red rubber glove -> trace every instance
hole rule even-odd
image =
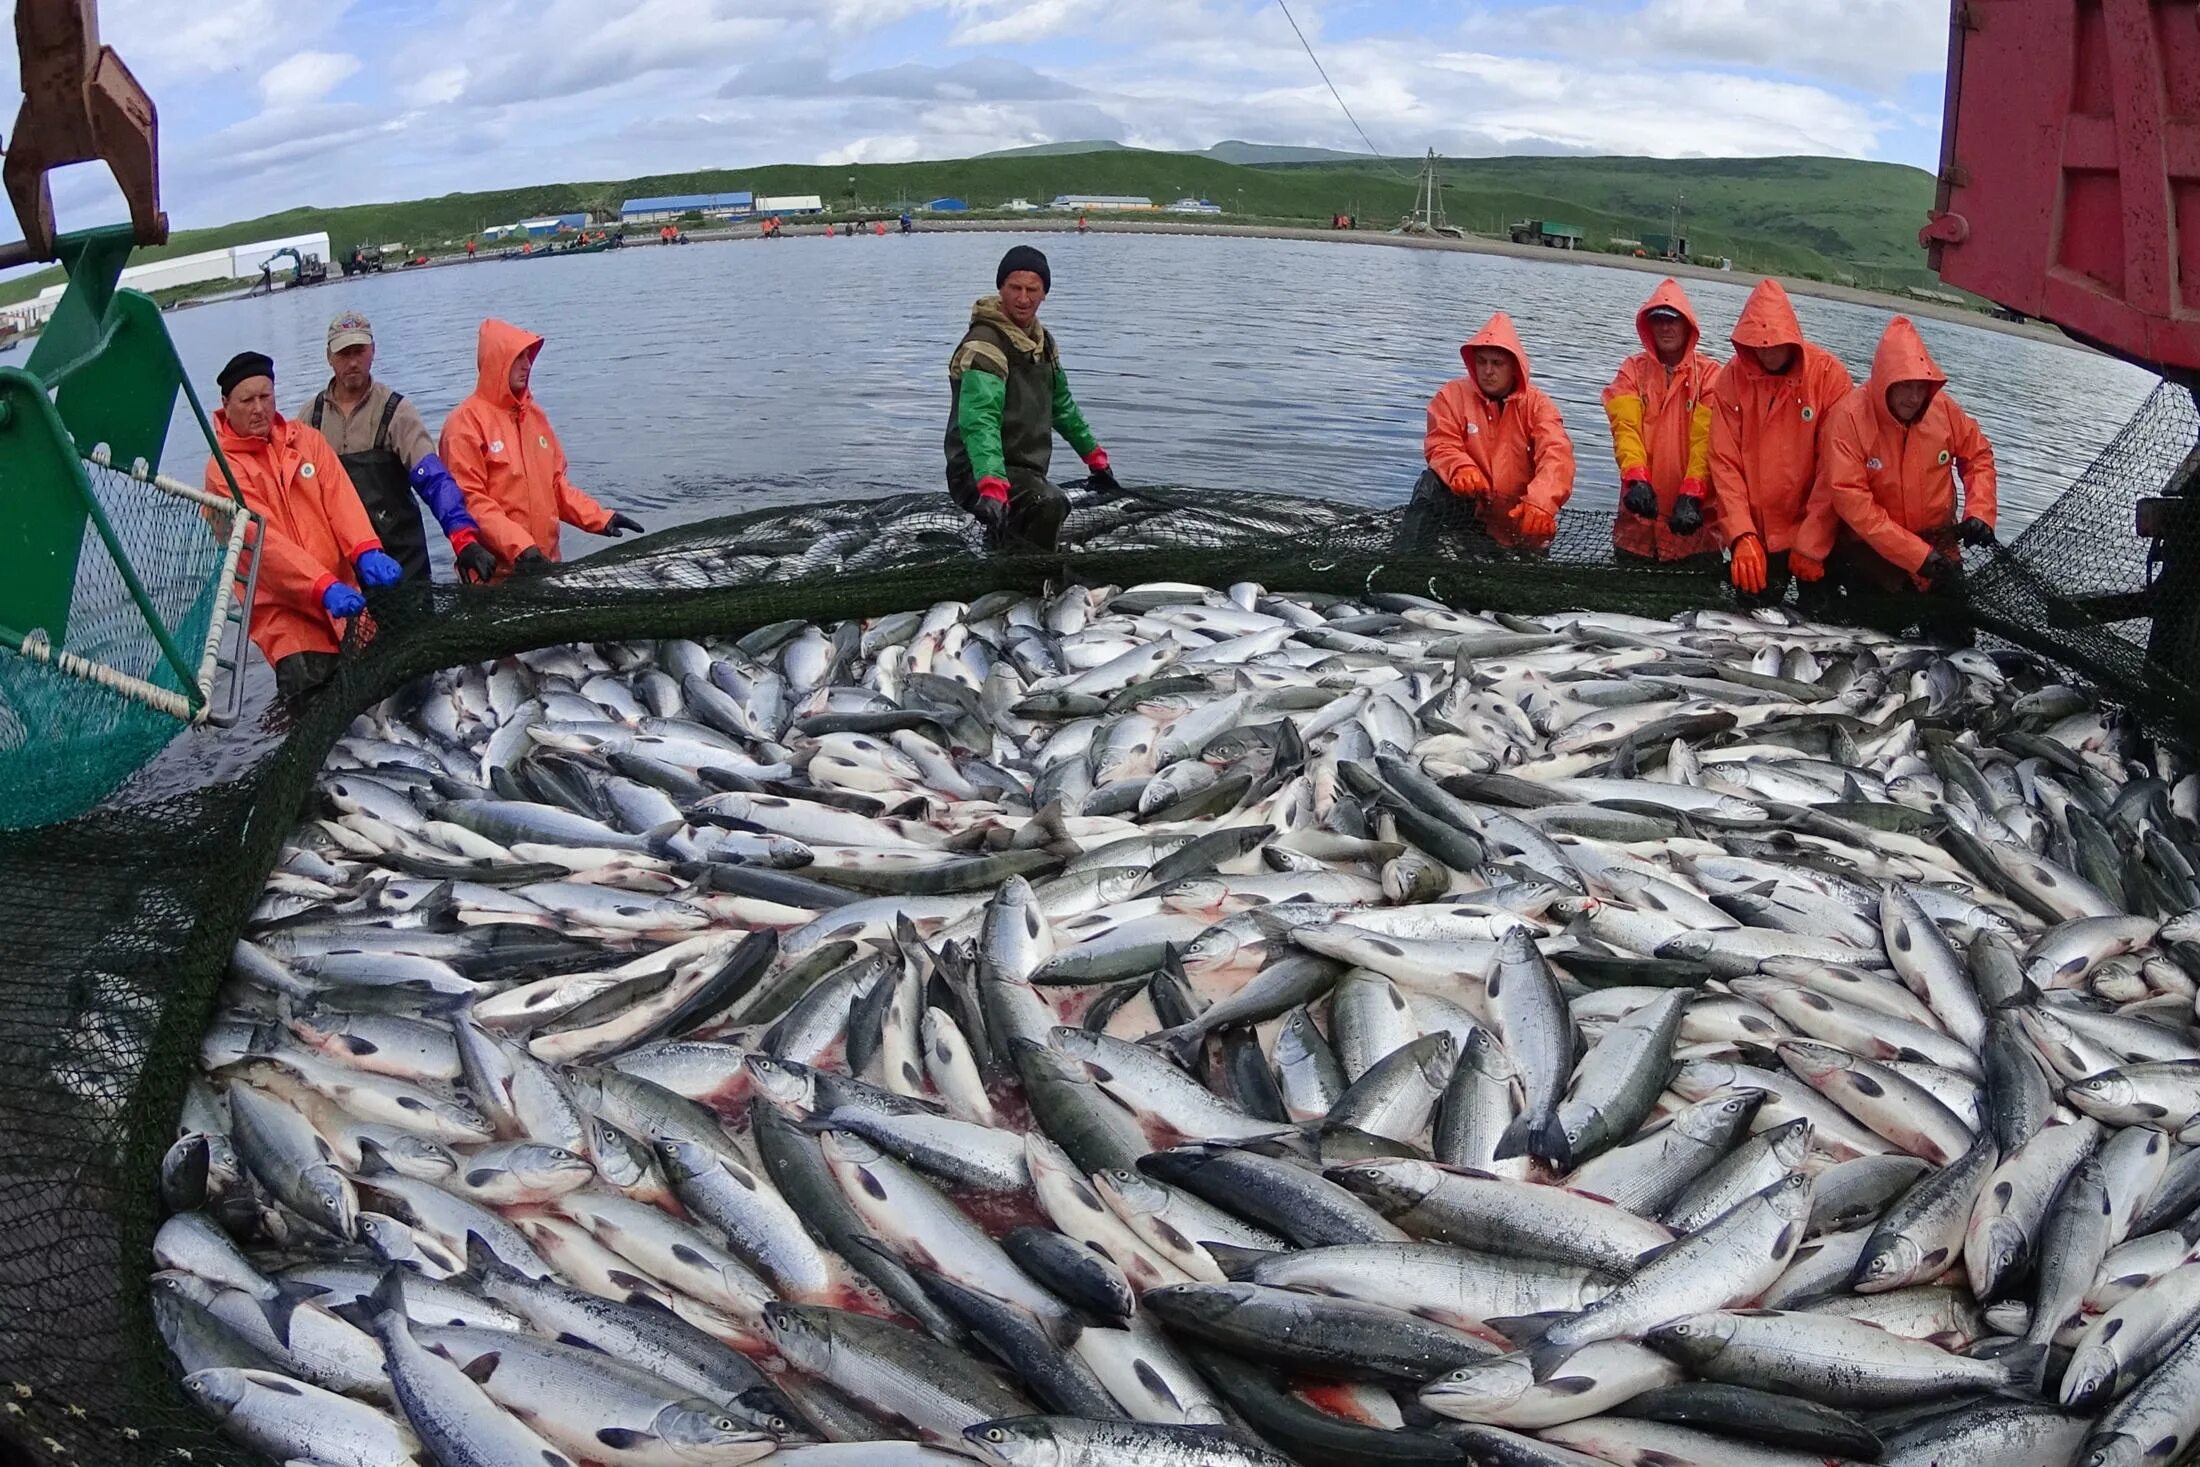
[[[980,480],[978,484],[978,492],[980,500],[992,500],[1004,505],[1009,501],[1010,486],[1006,480],[995,477],[988,477]]]
[[[1510,517],[1524,541],[1535,546],[1547,545],[1555,536],[1557,522],[1554,516],[1531,502],[1524,501],[1511,512]]]
[[[1087,468],[1094,472],[1105,472],[1109,470],[1110,466],[1109,456],[1103,448],[1096,447],[1092,452],[1084,457],[1083,461]]]
[[[1005,522],[1009,499],[1009,486],[1006,480],[992,477],[979,480],[977,504],[973,508],[974,517],[987,527],[997,529]]]
[[[1767,583],[1767,563],[1761,540],[1754,533],[1742,537],[1734,543],[1731,553],[1731,581],[1737,590],[1750,595],[1762,594]]]
[[[1477,465],[1468,462],[1448,481],[1448,486],[1455,495],[1466,498],[1479,497],[1488,494],[1490,486],[1486,477]]]
[[[1790,551],[1789,568],[1797,580],[1807,583],[1815,583],[1821,581],[1826,573],[1825,563],[1798,551]]]

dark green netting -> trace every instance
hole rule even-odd
[[[665,532],[577,563],[548,578],[485,591],[444,587],[377,608],[381,631],[347,658],[334,684],[290,722],[237,731],[198,764],[221,771],[202,787],[125,798],[70,824],[0,836],[0,1434],[39,1461],[114,1464],[250,1460],[208,1430],[174,1384],[144,1298],[158,1208],[156,1174],[228,953],[327,753],[358,711],[431,670],[567,641],[731,634],[790,617],[830,621],[1075,577],[1094,583],[1255,580],[1278,589],[1415,592],[1478,608],[1529,613],[1587,607],[1657,616],[1731,601],[1719,577],[1613,563],[1610,517],[1571,512],[1547,557],[1509,556],[1468,534],[1401,546],[1399,511],[1355,511],[1282,495],[1160,490],[1107,502],[1079,501],[1060,556],[986,559],[968,522],[937,493],[758,512]],[[2171,469],[2193,443],[2190,403],[2159,397],[2132,428],[2153,449],[2118,447],[2016,548],[1972,553],[1968,611],[1980,628],[2088,672],[2160,727],[2192,726],[2200,701],[2145,662],[2145,621],[2091,629],[2066,591],[2081,552],[2098,585],[2125,595],[2143,589],[2146,565],[2113,493],[2148,493],[2147,471],[2180,431]],[[1898,620],[1886,607],[1851,606],[1851,613]]]

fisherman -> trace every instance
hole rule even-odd
[[[1058,431],[1081,457],[1097,490],[1118,491],[1107,453],[1099,445],[1072,396],[1055,339],[1036,318],[1052,286],[1047,256],[1034,247],[1019,244],[1003,255],[996,272],[997,294],[980,298],[971,309],[971,325],[950,360],[951,412],[945,439],[947,481],[951,499],[981,521],[991,546],[1052,551],[1070,504],[1049,479],[1053,437]]]
[[[1786,292],[1775,279],[1762,279],[1746,304],[1731,337],[1736,354],[1714,379],[1711,472],[1720,538],[1730,552],[1730,580],[1747,604],[1775,603],[1784,598],[1791,577],[1810,584],[1824,578],[1823,565],[1811,556],[1790,556],[1800,539],[1816,543],[1833,516],[1830,501],[1813,497],[1824,419],[1854,384],[1836,355],[1806,340]],[[1813,515],[1821,521],[1806,537],[1803,522]]]
[[[1500,310],[1460,351],[1469,375],[1445,383],[1428,405],[1424,451],[1428,466],[1415,487],[1401,537],[1408,544],[1424,548],[1431,533],[1470,512],[1483,533],[1503,547],[1542,550],[1555,538],[1558,514],[1572,492],[1576,467],[1573,447],[1555,402],[1532,382],[1529,361],[1509,316]]]
[[[294,700],[324,683],[335,670],[344,623],[368,609],[361,589],[396,585],[403,571],[383,550],[367,512],[330,443],[313,427],[283,418],[276,410],[272,358],[249,350],[233,357],[216,377],[222,404],[213,417],[219,454],[209,458],[204,475],[205,491],[227,500],[232,476],[246,506],[265,519],[258,545],[258,577],[249,633],[274,670],[278,694]]]
[[[1927,633],[1970,641],[1969,628],[1930,605],[1954,597],[1963,582],[1962,546],[1984,545],[1994,540],[1997,509],[1997,472],[1992,446],[1978,424],[1945,389],[1946,379],[1911,320],[1897,315],[1881,335],[1868,382],[1833,409],[1824,428],[1822,487],[1839,525],[1813,517],[1794,554],[1829,562],[1835,582],[1862,600],[1927,594],[1927,605],[1900,620],[1920,619]],[[1959,517],[1956,483],[1960,476],[1962,494]]]
[[[418,504],[424,500],[450,544],[460,578],[485,583],[495,572],[495,556],[483,545],[461,490],[446,470],[413,402],[372,376],[377,350],[370,320],[356,311],[345,311],[330,321],[325,345],[332,378],[298,413],[298,418],[323,435],[339,457],[388,554],[399,563],[407,579],[424,584],[430,580],[428,548]]]
[[[1717,565],[1718,531],[1704,513],[1709,490],[1712,413],[1708,395],[1720,364],[1699,350],[1700,330],[1692,303],[1677,280],[1665,279],[1637,314],[1634,326],[1644,349],[1625,360],[1602,394],[1622,486],[1621,511],[1614,524],[1614,548],[1620,560]]]
[[[545,339],[501,320],[488,319],[479,328],[476,389],[447,418],[440,440],[442,458],[463,490],[471,511],[503,574],[539,575],[560,559],[560,523],[614,538],[626,532],[643,533],[643,527],[628,515],[606,509],[574,485],[568,477],[566,455],[545,413],[530,391],[531,369]]]

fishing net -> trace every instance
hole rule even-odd
[[[228,527],[211,524],[197,506],[110,466],[86,461],[82,467],[92,500],[114,536],[115,551],[90,523],[83,533],[60,651],[171,693],[185,692],[184,681],[167,658],[153,625],[194,669],[201,657],[218,597]],[[28,658],[0,654],[0,761],[10,772],[0,784],[0,828],[28,828],[88,809],[136,771],[179,732],[179,718],[99,683]],[[129,585],[133,574],[146,597],[143,610]]]
[[[1508,554],[1468,530],[1405,538],[1399,510],[1361,511],[1277,494],[1146,490],[1115,499],[1079,498],[1060,555],[985,557],[967,520],[935,493],[762,511],[656,534],[535,580],[484,591],[441,586],[377,603],[377,632],[350,652],[329,689],[295,715],[214,736],[197,765],[219,772],[187,791],[131,791],[84,818],[0,841],[0,1249],[0,1436],[36,1461],[108,1464],[247,1461],[183,1400],[151,1321],[146,1296],[150,1240],[159,1220],[156,1176],[230,949],[328,751],[359,711],[428,671],[562,642],[735,634],[790,617],[827,621],[1060,582],[1239,581],[1330,593],[1410,592],[1493,611],[1531,613],[1582,607],[1658,616],[1729,601],[1715,573],[1615,563],[1609,517],[1570,512],[1547,554]],[[2192,727],[2200,701],[2146,663],[2146,621],[2088,622],[2079,592],[2143,593],[2148,566],[2130,541],[2129,500],[2166,480],[2195,440],[2191,404],[2159,396],[2064,502],[2012,549],[1973,552],[1966,614],[1981,629],[2090,674],[2161,728]],[[1890,608],[1856,605],[1854,613],[1899,618]]]

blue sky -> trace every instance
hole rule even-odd
[[[1273,0],[102,0],[102,32],[150,89],[161,111],[167,207],[178,226],[208,225],[306,204],[330,205],[535,183],[779,162],[837,163],[955,156],[1028,143],[1100,136],[1157,148],[1200,148],[1223,139],[1360,148]],[[1291,0],[1292,8],[1361,124],[1385,152],[1719,155],[1836,154],[1931,166],[1936,155],[1947,11],[1934,0]],[[120,216],[109,186],[82,168],[57,182],[64,228]]]

